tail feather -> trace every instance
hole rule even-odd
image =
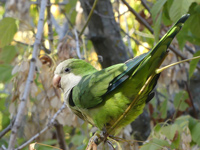
[[[166,45],[167,47],[168,48],[171,42],[174,38],[179,32],[181,29],[183,25],[190,15],[191,14],[185,14],[187,15],[183,15],[170,29],[160,40],[157,44],[152,50],[152,54],[153,52],[154,54],[161,45]]]
[[[156,46],[150,51],[148,53],[141,64],[138,71],[141,69],[147,69],[150,75],[151,74],[153,73],[151,72],[156,70],[161,64],[165,58],[168,52],[168,50],[167,50],[170,45],[172,41],[179,32],[181,29],[184,23],[188,18],[191,15],[187,14],[183,16],[172,26],[172,27],[160,40]]]

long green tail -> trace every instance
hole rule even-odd
[[[126,81],[129,77],[131,78],[135,78],[139,80],[140,80],[141,84],[145,84],[141,82],[145,82],[150,75],[155,74],[156,68],[157,70],[165,58],[168,52],[167,49],[173,39],[181,29],[183,25],[184,22],[188,19],[189,15],[189,14],[182,16],[172,28],[163,36],[155,47],[150,51],[126,62],[127,67],[128,67],[126,71],[125,71],[113,80],[111,85],[108,89],[108,93],[112,91],[121,84]],[[155,79],[158,79],[156,76]],[[130,81],[130,85],[132,84]]]
[[[152,71],[155,71],[161,64],[165,58],[168,52],[168,50],[167,50],[175,36],[176,36],[181,29],[184,23],[188,18],[191,15],[187,14],[183,16],[173,25],[173,26],[160,40],[157,44],[152,50],[148,52],[143,60],[143,61],[138,69],[148,69],[146,70],[150,73],[148,74],[152,74]]]

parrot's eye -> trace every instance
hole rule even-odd
[[[70,70],[69,68],[65,68],[65,70],[63,70],[67,73],[71,71]]]

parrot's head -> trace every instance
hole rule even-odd
[[[55,73],[54,71],[53,85],[56,87],[60,88],[65,92],[66,92],[70,91],[73,87],[77,85],[82,78],[82,77],[95,71],[97,70],[91,65],[85,61],[84,60],[76,59],[69,59],[60,63],[56,68]]]

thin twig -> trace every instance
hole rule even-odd
[[[29,47],[33,47],[35,45],[31,45],[26,43],[20,42],[22,41],[12,40],[15,42],[22,45]],[[49,48],[48,50],[45,46],[41,45],[40,44],[40,48],[46,52],[47,53],[49,53]]]
[[[125,14],[124,17],[126,28],[126,33],[128,34],[127,39],[128,46],[128,50],[131,56],[132,59],[134,57],[133,52],[131,45],[131,42],[129,34],[129,30],[126,16]]]
[[[62,34],[62,30],[60,26],[57,22],[53,15],[51,15],[51,20],[54,26],[55,30],[58,34],[60,42],[62,40],[63,36],[61,36]]]
[[[64,15],[66,20],[67,20],[67,24],[68,22],[70,26],[72,29],[74,25],[73,24],[70,20],[70,19],[66,13],[64,8],[63,10],[63,8],[59,6],[60,12],[64,14],[62,15]]]
[[[153,34],[154,31],[153,30],[146,20],[141,17],[128,3],[124,0],[121,1],[126,5],[130,12],[134,14],[137,20],[141,23]]]
[[[85,30],[85,29],[87,26],[91,18],[95,8],[98,1],[99,0],[95,0],[91,10],[89,14],[86,22],[84,26],[79,35],[79,39],[83,33]]]
[[[51,4],[50,0],[48,0],[47,5],[47,17],[48,29],[48,33],[49,47],[49,51],[52,52],[53,50],[53,33],[52,26],[52,22],[51,15],[52,17],[51,10]]]
[[[22,45],[30,47],[32,47],[34,46],[26,43],[20,42],[22,41],[12,40],[15,42]]]
[[[74,28],[75,39],[76,43],[76,49],[77,55],[79,59],[83,59],[81,57],[80,48],[78,35],[76,29]]]
[[[147,9],[150,14],[151,12],[149,6],[147,5],[145,0],[141,0],[142,5],[146,8],[144,9]]]
[[[185,43],[185,48],[192,54],[194,54],[195,51],[189,46],[186,44]]]
[[[11,121],[9,125],[3,130],[0,132],[0,139],[8,132],[11,130],[16,118],[15,116]]]
[[[185,82],[186,88],[187,93],[188,93],[191,104],[193,109],[194,116],[197,120],[198,118],[195,106],[194,107],[194,103],[192,95],[187,82]]]
[[[2,150],[7,150],[5,146],[6,145],[3,145],[1,146]]]
[[[62,5],[60,6],[65,5],[66,5],[70,2],[66,0],[67,1],[65,1],[58,3],[51,3],[51,5],[60,5],[58,6]],[[33,5],[31,4],[38,5],[39,5],[39,2],[37,1],[33,2],[35,1],[31,1],[31,3],[29,4]]]
[[[16,141],[17,134],[21,124],[23,117],[25,114],[26,103],[30,92],[31,83],[33,82],[33,78],[36,66],[36,62],[37,58],[39,45],[41,42],[42,35],[43,31],[44,18],[44,14],[47,3],[47,0],[42,0],[41,3],[41,8],[39,18],[39,22],[38,22],[36,38],[33,49],[31,62],[30,63],[30,67],[28,76],[25,87],[24,93],[22,98],[20,101],[19,108],[18,106],[18,111],[15,122],[13,126],[9,142],[8,150],[10,150],[14,149],[14,148]]]
[[[149,48],[144,45],[138,40],[131,36],[127,33],[121,28],[121,30],[126,36],[130,36],[128,37],[133,40],[133,42],[134,40],[136,44],[139,45],[140,45],[145,48],[149,50],[151,49]]]
[[[60,109],[55,113],[51,120],[46,126],[46,127],[43,128],[40,132],[36,134],[26,142],[14,150],[19,150],[23,148],[29,144],[43,133],[53,125],[57,116],[62,112],[62,110],[66,108],[66,103],[64,102]]]
[[[0,132],[0,139],[7,133],[12,129],[12,124],[9,124],[7,127]]]

